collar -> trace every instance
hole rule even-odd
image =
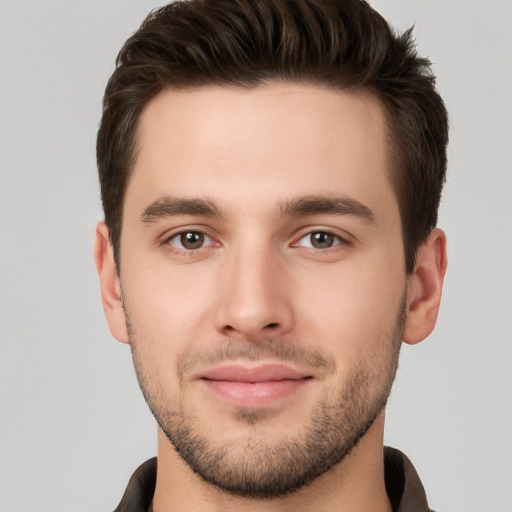
[[[386,490],[393,508],[393,512],[432,512],[428,507],[425,492],[418,475],[410,460],[399,450],[389,447],[384,447],[385,478]],[[151,504],[156,484],[157,462],[156,456],[142,464],[134,473],[130,479],[128,485],[121,501],[114,512],[147,512]]]

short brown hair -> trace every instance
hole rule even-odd
[[[438,208],[446,170],[446,148],[448,140],[448,120],[444,103],[435,89],[435,80],[428,60],[417,55],[410,29],[401,35],[395,34],[383,17],[362,0],[185,0],[172,3],[150,13],[137,32],[126,41],[116,60],[116,68],[107,85],[103,105],[103,113],[97,140],[97,158],[103,207],[118,270],[120,266],[119,246],[121,233],[123,200],[136,153],[136,130],[141,109],[159,92],[168,88],[183,89],[215,84],[240,86],[250,88],[273,81],[320,84],[337,90],[370,92],[380,99],[387,111],[393,172],[391,178],[400,208],[407,273],[413,271],[417,249],[436,225]]]

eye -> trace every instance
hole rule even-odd
[[[185,231],[174,235],[167,240],[167,243],[176,248],[180,250],[193,251],[201,248],[212,243],[212,241],[210,237],[203,233],[198,231]]]
[[[339,245],[345,241],[342,238],[334,234],[327,231],[314,231],[307,234],[300,239],[298,241],[295,245],[303,247],[318,249],[328,249],[335,246]]]

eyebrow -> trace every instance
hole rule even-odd
[[[327,195],[318,195],[308,196],[290,200],[285,202],[278,207],[278,215],[285,216],[305,216],[322,214],[326,214],[340,216],[351,216],[359,218],[369,224],[375,224],[375,215],[371,209],[356,199],[345,196],[340,196],[333,194]]]
[[[352,216],[362,219],[365,223],[375,224],[375,216],[372,210],[356,199],[332,194],[326,195],[315,195],[302,197],[285,201],[276,208],[276,216],[283,217],[287,216],[296,217],[324,214],[340,216]],[[218,208],[212,200],[200,198],[181,198],[165,196],[153,202],[144,209],[140,217],[141,223],[151,223],[167,217],[181,215],[195,215],[213,218],[219,218],[224,216],[223,212]]]
[[[165,196],[153,202],[145,208],[140,217],[141,223],[150,223],[170,216],[183,215],[197,215],[209,217],[221,217],[222,213],[218,208],[211,200],[198,198],[178,198],[169,196]]]

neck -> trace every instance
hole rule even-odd
[[[310,484],[289,495],[273,499],[263,498],[262,499],[233,496],[205,482],[191,470],[179,456],[164,434],[159,429],[158,436],[158,466],[157,479],[152,512],[167,512],[177,510],[184,512],[230,512],[234,511],[259,512],[298,512],[314,510],[325,512],[391,512],[391,506],[386,493],[384,479],[383,444],[384,413],[381,413],[372,426],[352,451],[337,465],[316,479]]]

